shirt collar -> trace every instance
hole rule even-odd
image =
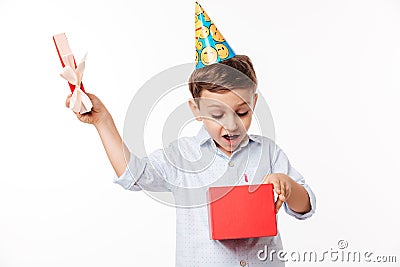
[[[204,127],[205,126],[202,126],[197,135],[195,139],[198,145],[199,147],[209,141],[212,141],[212,138]],[[246,147],[250,140],[258,143],[262,143],[262,141],[260,137],[259,136],[250,134],[246,140],[244,140],[240,146],[241,147]]]
[[[196,136],[196,140],[199,147],[200,146],[206,143],[206,142],[211,140],[211,137],[207,131],[204,127],[203,125]]]

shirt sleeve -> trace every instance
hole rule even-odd
[[[123,174],[118,177],[115,173],[114,176],[113,182],[122,186],[125,190],[137,191],[144,190],[158,192],[165,192],[170,191],[170,184],[167,179],[168,176],[167,171],[163,165],[163,156],[161,151],[155,151],[147,157],[141,158],[138,157],[132,153],[130,153],[130,160]]]
[[[307,185],[304,178],[296,169],[292,167],[286,155],[283,151],[279,146],[275,145],[275,154],[272,167],[272,173],[283,173],[287,175],[299,184],[303,186],[307,192],[310,200],[311,208],[309,212],[303,214],[294,211],[289,208],[285,201],[284,208],[287,213],[288,214],[296,218],[301,220],[306,219],[310,217],[315,213],[316,205],[316,199],[314,194],[312,190],[309,185]]]

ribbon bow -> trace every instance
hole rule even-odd
[[[75,88],[71,97],[70,102],[70,106],[69,108],[75,112],[82,114],[89,112],[93,106],[91,101],[87,95],[82,91],[80,87],[85,67],[85,63],[87,55],[86,53],[83,58],[76,68],[75,67],[74,58],[72,54],[69,54],[62,57],[65,66],[60,74],[60,76],[66,80],[73,85],[75,85]]]

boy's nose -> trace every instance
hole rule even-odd
[[[234,131],[238,130],[239,126],[238,118],[237,118],[234,116],[231,116],[227,117],[223,125],[226,130],[230,132],[234,132]]]

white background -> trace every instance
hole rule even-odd
[[[84,80],[86,89],[100,97],[112,114],[118,127],[122,132],[126,109],[139,87],[154,75],[174,65],[194,61],[194,1],[173,0],[167,1],[81,1],[27,1],[0,0],[0,109],[1,113],[0,224],[0,267],[41,266],[173,266],[175,254],[175,210],[148,198],[145,194],[126,191],[112,183],[113,172],[94,127],[80,123],[63,104],[70,90],[59,74],[61,67],[52,39],[53,34],[66,32],[77,61],[89,51]],[[287,153],[292,163],[305,177],[317,195],[318,212],[310,220],[298,221],[281,212],[278,219],[284,245],[288,251],[337,249],[338,239],[347,240],[351,251],[371,251],[378,255],[399,255],[400,239],[398,212],[400,177],[399,137],[400,91],[400,1],[365,0],[309,1],[203,0],[201,4],[238,54],[247,54],[252,58],[260,81],[259,90],[266,98],[274,116],[277,142]],[[289,263],[288,266],[306,266],[310,264]],[[155,138],[152,143],[155,149],[161,142]],[[337,262],[331,266],[345,266]]]

